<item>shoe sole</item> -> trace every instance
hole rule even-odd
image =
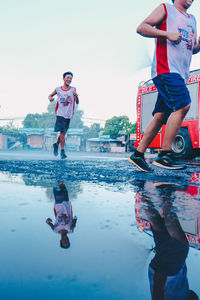
[[[145,170],[143,169],[139,166],[133,161],[129,158],[129,161],[133,164],[140,170],[144,172],[148,172],[146,173],[150,172],[148,173],[153,172],[153,170],[147,171],[149,170]]]
[[[164,185],[168,186],[172,186],[181,187],[182,185],[174,183],[166,182],[156,182],[158,183],[154,183],[154,184],[155,187],[166,186]]]
[[[187,168],[185,167],[171,167],[165,166],[155,161],[154,160],[152,164],[158,167],[171,170],[182,170]]]

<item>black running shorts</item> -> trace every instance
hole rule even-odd
[[[53,129],[57,132],[60,132],[67,131],[69,127],[70,121],[70,119],[67,119],[61,116],[57,116],[56,119],[55,128]]]

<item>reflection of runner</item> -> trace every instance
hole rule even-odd
[[[55,187],[53,190],[54,195],[55,199],[54,211],[55,217],[55,221],[54,226],[51,219],[47,218],[46,222],[51,228],[55,233],[61,234],[60,246],[63,248],[69,248],[70,244],[67,234],[73,232],[76,225],[77,219],[76,217],[73,218],[72,206],[70,200],[69,202],[68,193],[63,181],[58,181],[60,189],[58,191]]]
[[[138,27],[137,32],[143,36],[156,38],[156,46],[152,68],[152,75],[153,81],[158,91],[158,98],[153,113],[153,119],[147,128],[141,141],[136,151],[130,156],[130,161],[143,171],[148,172],[152,171],[144,159],[144,153],[159,131],[163,124],[167,124],[161,152],[152,164],[160,167],[173,170],[186,168],[185,166],[175,161],[171,151],[172,144],[184,118],[190,107],[190,96],[185,83],[189,78],[189,70],[192,54],[197,54],[200,50],[200,40],[196,41],[196,21],[193,15],[187,14],[187,10],[192,4],[193,0],[171,0],[175,5],[166,4],[162,4],[153,11]]]
[[[56,116],[55,131],[60,133],[57,139],[56,143],[53,144],[54,154],[56,157],[58,154],[58,147],[60,143],[61,145],[61,158],[65,160],[66,156],[64,149],[65,141],[65,136],[67,131],[69,127],[70,121],[74,113],[75,103],[78,104],[79,102],[78,94],[76,92],[76,88],[70,86],[73,76],[72,72],[67,72],[63,74],[63,79],[64,83],[62,87],[57,87],[48,97],[49,101],[52,102],[54,101],[54,96],[57,95],[58,99],[55,112],[56,112]]]
[[[198,296],[193,291],[189,290],[189,286],[187,276],[187,269],[185,261],[188,255],[189,247],[187,239],[182,229],[177,216],[173,211],[173,207],[172,203],[173,197],[173,192],[177,188],[172,184],[170,185],[161,183],[159,188],[157,184],[157,186],[159,193],[161,204],[162,202],[163,218],[155,208],[152,201],[150,199],[147,194],[140,193],[141,201],[144,205],[143,209],[144,209],[148,219],[151,223],[151,228],[155,244],[155,255],[149,266],[149,277],[152,299],[159,300],[181,300],[198,299]]]

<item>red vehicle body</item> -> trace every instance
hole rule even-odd
[[[197,151],[200,147],[200,69],[190,72],[190,77],[188,82],[187,87],[190,93],[191,99],[191,106],[189,111],[185,118],[177,135],[173,144],[172,148],[175,153],[177,157],[184,158],[190,158],[195,156],[199,152]],[[136,148],[141,140],[148,125],[153,118],[152,113],[155,103],[157,99],[157,90],[152,81],[153,80],[149,80],[140,84],[138,89],[137,102],[137,118],[136,141],[134,145]],[[165,125],[163,125],[160,131],[149,146],[149,148],[161,148],[163,142],[165,131]]]

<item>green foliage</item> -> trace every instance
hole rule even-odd
[[[99,123],[95,123],[90,126],[91,127],[85,126],[83,128],[83,135],[85,139],[100,137],[99,136],[100,131],[102,131],[102,128],[101,128]]]
[[[25,128],[50,128],[54,126],[55,120],[55,116],[52,114],[48,113],[45,113],[41,114],[28,114],[25,118],[23,122],[24,129]]]
[[[53,128],[55,123],[56,118],[55,115],[55,107],[56,103],[50,103],[47,108],[48,112],[40,114],[28,114],[25,118],[23,122],[24,129],[25,128]],[[73,117],[71,120],[70,125],[71,128],[83,128],[83,124],[82,117],[84,113],[82,110],[76,109]]]
[[[79,109],[75,109],[74,115],[70,122],[70,128],[83,128],[83,123],[82,119],[84,112],[84,111]]]
[[[129,126],[126,132],[126,134],[131,134],[136,133],[136,122],[134,123],[129,123]]]
[[[1,133],[8,136],[14,137],[19,141],[24,143],[26,141],[26,137],[25,134],[21,133],[19,128],[16,128],[13,123],[14,122],[10,122],[9,124],[5,126],[1,126],[0,129],[0,133]]]
[[[107,120],[105,124],[104,130],[104,134],[106,134],[110,135],[111,138],[115,139],[119,136],[123,134],[135,133],[136,131],[136,124],[131,124],[133,123],[129,122],[129,118],[126,116],[121,116],[117,117],[115,116],[112,118]]]

